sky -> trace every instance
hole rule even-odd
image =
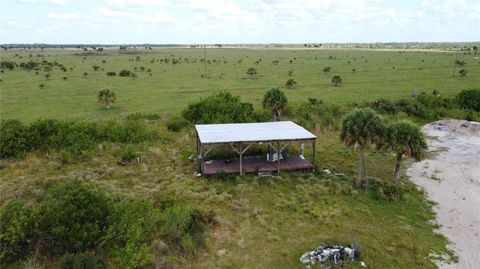
[[[382,42],[453,42],[480,41],[480,0],[300,0],[294,1],[276,0],[80,0],[0,0],[0,43],[99,44],[131,44],[135,43],[170,44],[217,44],[278,43],[359,43]]]

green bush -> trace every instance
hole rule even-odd
[[[396,114],[397,112],[397,108],[395,105],[395,104],[388,100],[384,99],[379,99],[373,103],[373,108],[380,112],[392,114]]]
[[[106,266],[103,260],[99,257],[89,253],[80,253],[78,254],[67,254],[63,256],[61,260],[59,265],[59,269],[106,269]]]
[[[109,218],[109,227],[106,238],[113,250],[115,263],[121,268],[143,268],[153,263],[153,257],[148,248],[148,244],[151,239],[151,235],[159,224],[161,214],[160,210],[155,208],[151,202],[146,200],[138,200],[134,201],[129,201],[118,204]]]
[[[17,157],[21,157],[27,150],[26,129],[24,125],[20,121],[16,120],[2,120],[0,124],[0,158]]]
[[[168,130],[174,132],[178,132],[188,124],[183,118],[177,117],[171,117],[173,118],[169,119],[166,125]]]
[[[2,267],[10,262],[17,260],[26,258],[29,254],[32,248],[33,241],[35,237],[35,227],[36,223],[35,219],[36,215],[33,209],[26,207],[24,200],[13,199],[8,202],[1,208],[0,215],[0,267]]]
[[[456,100],[460,107],[464,109],[471,109],[480,112],[480,89],[471,89],[469,90],[463,90],[456,96]]]
[[[188,121],[194,123],[201,123],[205,124],[212,123],[230,123],[249,122],[253,122],[255,117],[252,103],[246,103],[241,101],[239,96],[234,96],[230,93],[226,92],[221,92],[204,98],[197,102],[189,104],[187,108],[182,113],[183,117]]]
[[[175,251],[183,255],[194,254],[194,246],[203,246],[205,237],[206,225],[214,218],[209,218],[198,210],[185,206],[174,205],[174,206],[167,208],[164,213],[163,224],[164,239],[166,240]]]
[[[132,72],[128,70],[123,69],[123,71],[122,69],[119,73],[119,76],[124,77],[128,77],[132,75]]]
[[[134,147],[130,145],[127,145],[123,147],[116,152],[116,156],[117,156],[120,158],[119,163],[125,165],[129,163],[139,157],[139,155],[136,151]]]
[[[120,123],[115,121],[111,121],[99,124],[91,122],[73,121],[63,121],[51,119],[38,120],[27,126],[16,120],[2,121],[0,127],[1,134],[0,149],[0,157],[3,158],[20,156],[25,152],[35,150],[42,152],[46,152],[59,151],[62,162],[69,162],[72,160],[83,160],[89,158],[93,153],[94,146],[98,143],[102,142],[125,143],[140,143],[150,141],[157,138],[157,132],[153,130],[148,130],[144,123],[133,121],[129,121],[125,123]]]
[[[109,211],[109,199],[104,192],[77,180],[69,180],[56,185],[48,191],[48,194],[40,209],[42,213],[39,220],[41,237],[50,239],[48,252],[51,254],[63,254],[67,252],[80,252],[95,249],[101,237],[104,236],[107,228]]]
[[[142,120],[140,119],[149,120],[160,120],[161,118],[161,116],[159,114],[155,113],[132,113],[134,114],[130,114],[125,118],[128,120]]]

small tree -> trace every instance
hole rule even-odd
[[[392,149],[396,154],[396,162],[393,174],[393,181],[397,182],[400,169],[401,160],[403,156],[410,156],[416,160],[416,161],[420,161],[424,155],[424,151],[428,149],[424,136],[421,131],[419,127],[412,123],[408,122],[397,122],[389,125],[386,129],[383,143],[385,147]]]
[[[341,83],[342,85],[342,79],[340,75],[336,75],[332,77],[332,82],[333,86],[338,87],[336,86],[340,86]]]
[[[131,76],[132,79],[136,79],[138,77],[136,73],[132,73]]]
[[[83,74],[84,78],[86,78],[88,74],[89,73],[85,72]]]
[[[115,103],[116,103],[116,97],[114,92],[109,90],[110,89],[106,89],[99,91],[97,98],[97,102],[104,105],[107,110],[110,108],[110,104]]]
[[[384,129],[382,120],[379,115],[374,112],[371,108],[360,108],[354,110],[344,117],[341,129],[340,137],[346,146],[358,146],[360,149],[360,156],[357,171],[354,182],[357,187],[362,187],[362,174],[365,174],[366,184],[368,184],[364,152],[371,143],[379,143]]]
[[[256,68],[251,67],[251,68],[248,69],[246,73],[251,77],[253,78],[257,73],[257,72]]]
[[[279,118],[287,106],[288,101],[287,100],[286,96],[278,87],[274,87],[265,93],[263,100],[263,107],[266,108],[271,108],[272,112],[272,120],[275,121],[279,120]]]
[[[292,69],[288,71],[288,75],[290,78],[293,74],[293,69]]]
[[[330,72],[332,68],[327,66],[328,67],[324,67],[323,72],[326,74]]]
[[[98,71],[100,68],[100,66],[96,65],[93,66],[94,71]]]
[[[297,84],[297,83],[294,79],[290,78],[291,79],[288,79],[285,85],[290,89],[295,88],[295,87]]]
[[[45,79],[48,80],[49,80],[51,76],[52,75],[48,73],[44,75]]]
[[[467,73],[467,70],[465,69],[461,69],[459,70],[459,74],[462,78],[466,77]]]

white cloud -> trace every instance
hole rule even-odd
[[[62,14],[56,13],[52,13],[52,12],[47,15],[48,18],[56,19],[71,20],[78,20],[82,18],[82,17],[80,14],[76,13],[60,13]]]

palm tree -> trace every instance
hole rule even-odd
[[[247,71],[246,73],[251,77],[253,78],[257,73],[257,72],[256,68],[250,67]]]
[[[335,87],[339,86],[342,82],[342,79],[340,75],[336,75],[332,77],[332,83]]]
[[[291,79],[288,79],[285,85],[290,89],[295,88],[295,87],[297,84],[297,83],[294,79],[290,78]]]
[[[361,177],[364,169],[365,169],[365,178],[367,182],[366,169],[364,154],[365,149],[371,144],[379,142],[383,132],[383,123],[381,117],[374,112],[371,108],[362,108],[354,110],[344,117],[341,130],[340,137],[346,146],[358,146],[360,149],[360,155],[357,172],[354,183],[358,187],[362,187],[362,181]]]
[[[112,103],[116,103],[116,97],[114,92],[109,90],[110,89],[106,89],[99,91],[97,98],[97,102],[104,105],[107,110],[110,108],[110,104]]]
[[[276,122],[279,118],[282,112],[287,106],[287,99],[284,93],[277,87],[274,87],[265,93],[263,101],[263,107],[267,109],[267,107],[272,109],[272,120]]]
[[[403,121],[404,122],[396,122],[391,124],[386,128],[384,137],[383,142],[384,146],[392,149],[396,154],[396,162],[393,174],[393,181],[397,182],[398,177],[400,169],[401,160],[404,155],[409,156],[413,158],[417,161],[420,161],[424,155],[424,151],[428,149],[424,136],[421,131],[419,127],[412,123]]]

